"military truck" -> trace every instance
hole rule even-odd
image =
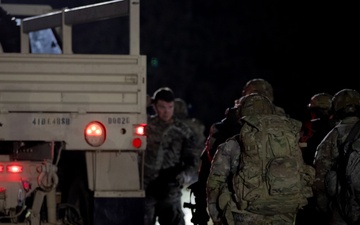
[[[142,180],[143,162],[146,145],[145,129],[147,116],[146,111],[146,56],[140,54],[140,0],[115,0],[96,4],[60,10],[45,14],[22,18],[20,26],[20,52],[8,52],[0,51],[0,224],[40,225],[69,224],[114,224],[141,225],[143,221],[143,209],[144,193]],[[87,54],[73,53],[72,39],[74,39],[71,26],[126,16],[128,26],[129,54]],[[33,53],[29,35],[45,29],[57,30],[61,42],[61,53]]]

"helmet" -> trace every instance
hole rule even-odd
[[[183,99],[179,98],[175,98],[174,103],[174,115],[181,119],[183,119],[187,117],[188,115],[188,109],[187,104]]]
[[[238,113],[238,118],[240,118],[244,116],[256,115],[269,114],[274,114],[275,111],[274,106],[268,97],[258,93],[254,93],[244,96],[239,99],[239,103],[237,111]]]
[[[327,93],[319,93],[312,96],[308,105],[308,108],[318,108],[330,110],[332,105],[332,98],[333,96]]]
[[[342,90],[336,93],[332,99],[332,106],[335,113],[339,112],[340,110],[344,110],[348,108],[352,108],[355,106],[360,107],[360,95],[356,90],[350,89],[342,89]]]
[[[256,78],[248,81],[245,85],[242,92],[242,96],[244,96],[253,93],[259,93],[268,97],[271,102],[274,100],[273,93],[273,89],[270,83],[265,80],[261,78]]]

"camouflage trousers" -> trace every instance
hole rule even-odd
[[[230,225],[295,225],[296,212],[292,213],[275,215],[269,216],[258,214],[253,213],[243,210],[239,210],[235,202],[231,200],[229,192],[224,192],[219,198],[219,207],[222,211],[222,218],[223,224]]]
[[[266,216],[257,214],[249,213],[238,213],[234,212],[232,213],[233,219],[233,223],[230,222],[229,224],[240,225],[294,225],[295,223],[295,214],[287,214],[270,216]]]
[[[154,196],[149,194],[145,198],[145,212],[144,225],[154,225],[157,219],[160,225],[185,225],[184,214],[182,210],[181,199],[181,188],[176,188],[169,192],[165,191],[163,196]]]

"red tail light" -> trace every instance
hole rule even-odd
[[[142,145],[142,140],[139,138],[134,138],[132,144],[135,148],[140,148]]]
[[[134,132],[136,136],[145,136],[145,130],[146,124],[141,124],[134,127]],[[138,148],[140,148],[142,145],[142,139],[139,137],[135,137],[132,142],[133,147]]]
[[[23,171],[23,167],[19,165],[11,165],[7,166],[7,172],[12,173],[21,173]]]
[[[3,172],[4,170],[4,166],[2,165],[0,165],[0,172]]]
[[[105,142],[106,136],[106,131],[105,126],[101,123],[96,121],[92,121],[94,122],[91,122],[85,127],[84,134],[85,139],[88,144],[94,147],[96,147],[100,146]]]
[[[29,181],[23,180],[22,181],[22,185],[25,191],[28,192],[29,192],[29,191],[31,188],[31,183]]]

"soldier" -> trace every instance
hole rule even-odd
[[[207,211],[206,190],[206,184],[210,169],[212,159],[219,144],[223,143],[229,138],[239,133],[240,129],[240,125],[238,122],[237,112],[238,100],[235,99],[234,106],[226,109],[225,114],[225,118],[220,121],[213,124],[210,129],[209,134],[206,140],[205,147],[201,155],[201,159],[198,177],[198,181],[189,187],[194,192],[196,204],[196,210],[191,220],[196,225],[206,225],[209,218]],[[272,101],[274,99],[272,86],[265,80],[261,78],[256,78],[248,81],[244,86],[242,90],[242,96],[244,96],[253,93],[259,93],[264,95]],[[276,107],[276,112],[281,115],[285,114],[284,110],[280,107]]]
[[[197,175],[199,166],[199,162],[200,156],[204,146],[206,137],[205,137],[204,133],[205,129],[205,125],[199,120],[195,118],[190,118],[188,112],[188,106],[186,102],[183,99],[179,98],[175,98],[174,113],[175,116],[189,126],[193,131],[195,136],[194,138],[196,142],[195,150],[195,154],[198,156],[196,158],[197,162],[197,166],[192,177],[191,176],[189,185],[197,180]],[[184,184],[187,185],[189,184]]]
[[[309,103],[307,107],[310,114],[310,120],[304,122],[302,128],[300,140],[300,145],[305,163],[312,166],[316,149],[318,145],[328,132],[333,128],[334,124],[333,120],[331,118],[331,102],[333,96],[327,93],[319,93],[312,96]]]
[[[145,225],[154,225],[157,218],[160,225],[184,225],[185,223],[181,203],[181,192],[184,183],[189,182],[187,180],[196,167],[195,141],[193,132],[185,123],[174,117],[174,95],[172,90],[166,86],[157,90],[153,96],[153,106],[156,114],[150,117],[146,130],[147,136],[147,146],[145,154],[144,181],[144,186],[146,195],[145,200]]]
[[[265,179],[268,175],[260,168],[265,168],[267,164],[264,160],[269,157],[273,157],[270,151],[275,155],[293,157],[299,165],[303,165],[300,151],[295,148],[287,148],[283,146],[272,149],[272,144],[267,133],[263,136],[267,140],[257,139],[259,132],[257,129],[263,129],[266,133],[266,127],[275,127],[271,132],[275,131],[280,134],[277,129],[284,129],[283,132],[288,132],[283,138],[289,138],[288,134],[292,135],[293,144],[297,145],[301,123],[286,116],[281,116],[277,115],[275,107],[268,98],[260,94],[255,93],[241,97],[238,109],[238,117],[241,123],[247,121],[246,129],[242,126],[240,134],[232,137],[218,147],[213,159],[207,185],[208,209],[211,217],[215,225],[219,224],[238,225],[261,225],[265,224],[288,225],[293,225],[297,210],[297,206],[306,204],[306,196],[302,196],[302,201],[296,202],[290,207],[290,202],[287,202],[288,197],[277,199],[276,205],[280,207],[279,212],[272,212],[272,207],[276,203],[269,197],[267,201],[261,200],[262,212],[257,212],[259,205],[249,209],[254,205],[245,202],[252,202],[257,199],[261,199],[262,193],[267,193],[267,191],[254,189],[260,184],[260,179]],[[283,178],[276,180],[276,184],[281,183],[286,189],[280,188],[284,196],[291,196],[284,192],[292,185],[282,180]],[[240,169],[244,172],[240,179],[236,181],[235,176],[240,176]],[[281,137],[277,135],[273,140],[282,142]],[[292,180],[295,174],[290,172],[287,177]],[[258,118],[264,118],[265,124],[257,123],[264,120],[258,120]],[[297,172],[299,167],[293,166]],[[299,178],[298,184],[303,183]],[[283,176],[287,171],[282,171]],[[311,190],[310,185],[307,190]]]
[[[237,105],[236,101],[234,107],[228,108],[225,113],[225,118],[219,122],[212,125],[210,129],[210,133],[207,139],[206,138],[205,148],[202,152],[200,158],[200,165],[197,182],[194,183],[187,188],[191,189],[193,191],[195,198],[196,205],[195,208],[195,212],[192,217],[191,222],[195,225],[208,225],[209,216],[207,210],[206,189],[206,185],[208,176],[210,169],[212,159],[218,145],[224,142],[228,138],[238,133],[240,129],[240,125],[237,121],[237,117],[236,112]]]
[[[310,115],[310,119],[303,122],[301,131],[300,140],[299,144],[301,148],[304,161],[307,165],[313,166],[314,157],[317,147],[329,131],[333,128],[335,124],[332,118],[331,105],[332,107],[332,98],[333,96],[327,93],[319,93],[312,96],[308,105],[307,106],[308,111]],[[296,220],[296,224],[300,225],[307,224],[312,222],[316,224],[323,224],[324,222],[323,214],[317,211],[315,198],[313,197],[308,199],[309,204],[299,211]]]
[[[236,124],[236,131],[233,131],[233,134],[220,143],[218,143],[216,149],[213,149],[213,153],[211,155],[211,159],[209,163],[209,168],[207,171],[207,176],[205,192],[207,200],[207,206],[211,219],[215,225],[222,225],[224,224],[233,225],[234,221],[231,215],[227,214],[228,218],[226,219],[223,212],[219,210],[219,197],[221,194],[221,189],[226,190],[230,189],[226,184],[221,181],[227,180],[229,175],[232,171],[227,171],[227,174],[221,177],[220,176],[222,187],[218,186],[218,182],[214,180],[210,176],[210,169],[212,166],[211,162],[215,156],[216,152],[224,152],[224,145],[226,140],[233,140],[233,136],[239,134],[241,126],[238,120],[240,116],[241,118],[240,112],[241,112],[238,108],[240,105],[240,101],[244,99],[244,96],[235,101],[235,106],[228,111],[232,113],[231,121]],[[236,155],[233,159],[235,160],[239,158],[240,151],[236,149],[235,153]],[[226,160],[220,163],[229,168],[230,162]],[[234,174],[237,168],[233,168],[233,172]],[[248,95],[243,90],[243,94]]]
[[[314,189],[314,194],[316,198],[318,207],[322,212],[327,214],[329,219],[328,224],[335,225],[345,225],[347,224],[340,215],[340,211],[336,203],[329,198],[329,193],[325,186],[325,177],[327,173],[333,166],[339,156],[339,148],[346,138],[354,125],[360,119],[360,95],[356,90],[348,89],[342,89],[333,96],[332,101],[332,107],[335,121],[340,121],[326,136],[318,146],[315,155],[314,165],[316,172],[316,177],[313,189]]]

